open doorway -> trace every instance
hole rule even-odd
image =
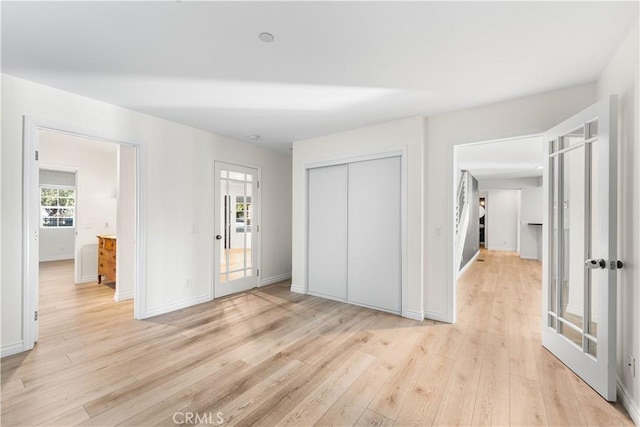
[[[541,135],[503,140],[482,142],[456,146],[454,150],[454,168],[458,172],[457,176],[469,182],[466,196],[459,194],[463,186],[459,181],[455,183],[456,216],[454,228],[457,259],[454,283],[475,261],[484,262],[486,251],[494,251],[499,254],[508,254],[524,259],[541,260],[542,236],[542,176],[544,156]]]
[[[484,249],[515,252],[527,259],[540,259],[542,211],[542,175],[544,155],[540,136],[525,137],[455,146],[454,165],[460,176],[466,175],[468,182],[477,183],[477,191],[469,186],[466,197],[456,194],[456,212],[462,212],[464,207],[460,206],[461,201],[469,200],[470,211],[474,213],[467,218],[457,215],[454,231],[456,232],[456,245],[460,246],[465,244],[465,237],[460,235],[460,230],[473,229],[474,238],[478,240],[477,251],[481,245]],[[465,220],[475,222],[469,225],[458,223]],[[460,182],[455,182],[455,188],[460,192]],[[465,260],[473,258],[471,253]],[[460,268],[464,267],[466,263],[461,263]]]
[[[137,147],[81,134],[34,126],[25,134],[25,151],[33,149],[36,155],[25,160],[25,193],[29,196],[24,199],[28,222],[26,237],[35,236],[34,244],[27,244],[25,293],[24,312],[36,314],[25,322],[26,349],[41,339],[41,333],[54,340],[63,328],[74,327],[64,319],[89,317],[100,311],[107,314],[109,310],[130,311],[134,317],[134,301],[118,303],[127,300],[133,300],[139,280],[137,275],[138,197]],[[106,236],[113,239],[112,251],[105,255],[99,246],[100,239]],[[103,264],[110,266],[113,274],[108,276],[100,269]]]

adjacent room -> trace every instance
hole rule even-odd
[[[640,425],[640,309],[639,4],[633,1],[557,2],[273,2],[269,1],[47,2],[2,1],[1,9],[1,331],[1,425],[321,425]]]

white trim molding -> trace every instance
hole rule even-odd
[[[622,383],[618,377],[617,382],[617,393],[623,405],[627,410],[635,425],[640,427],[640,410],[636,404],[633,400],[629,393]]]
[[[74,260],[74,254],[63,254],[59,255],[49,256],[44,257],[40,257],[39,261],[42,262],[62,261],[65,260]]]
[[[20,342],[2,347],[1,352],[0,358],[8,357],[9,356],[20,353],[24,351],[25,351],[23,341],[20,341]]]
[[[160,307],[147,310],[143,313],[139,313],[142,315],[138,319],[145,319],[174,311],[185,308],[193,306],[207,302],[213,301],[212,295],[208,294],[208,295],[201,296],[171,304]]]
[[[259,284],[258,287],[266,286],[272,284],[292,279],[291,278],[291,273],[289,272],[290,273],[286,273],[274,276],[267,278],[261,279]]]
[[[96,275],[84,276],[82,276],[79,282],[80,283],[86,283],[97,282],[98,277],[97,274]]]
[[[114,301],[119,302],[126,300],[134,299],[134,291],[129,291],[131,292],[121,293],[115,292],[114,295]]]
[[[302,294],[306,294],[307,293],[304,287],[305,286],[296,285],[292,283],[290,289],[291,292]]]
[[[424,321],[425,317],[424,313],[422,312],[407,309],[402,312],[402,317],[419,321],[421,322]]]
[[[458,279],[462,276],[467,269],[469,269],[472,264],[476,261],[479,256],[480,252],[480,250],[478,250],[470,260],[464,265],[462,269],[459,270],[458,275],[457,274]]]
[[[451,317],[449,313],[438,312],[427,310],[426,310],[424,314],[424,319],[432,320],[441,322],[446,323],[455,323],[451,321]]]

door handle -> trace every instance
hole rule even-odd
[[[592,269],[605,269],[606,267],[606,261],[603,259],[589,259],[585,261],[585,263],[586,267]]]
[[[589,259],[585,261],[586,268],[595,269],[603,269],[607,268],[607,262],[603,259]],[[624,263],[618,259],[617,261],[612,261],[608,264],[611,270],[621,269],[624,267]]]
[[[217,235],[215,236],[216,240],[221,240],[222,238],[222,236],[221,235]]]

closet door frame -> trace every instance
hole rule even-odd
[[[306,176],[305,206],[307,211],[305,221],[305,227],[306,241],[304,263],[305,261],[305,276],[304,293],[309,294],[309,213],[308,209],[309,203],[309,169],[373,160],[395,157],[400,157],[400,203],[401,241],[400,245],[401,251],[401,311],[400,316],[408,318],[415,318],[407,313],[407,306],[408,288],[407,284],[408,270],[407,245],[407,167],[406,157],[407,148],[397,150],[380,152],[356,156],[337,157],[316,162],[312,162],[305,164]],[[364,306],[353,302],[340,300],[344,302],[355,305]],[[398,314],[396,312],[375,308],[378,310]],[[364,307],[373,308],[368,306]]]

